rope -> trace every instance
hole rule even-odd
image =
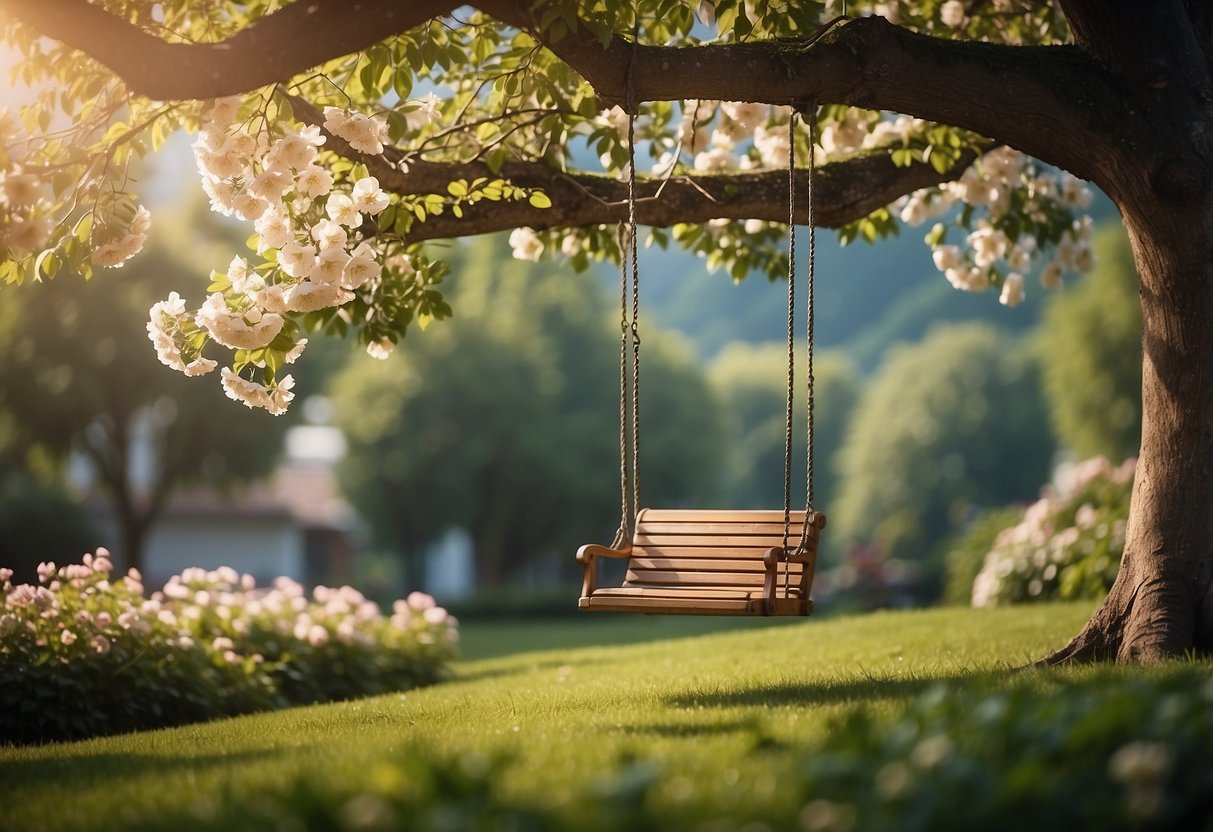
[[[802,528],[800,550],[808,548],[809,518],[814,506],[814,457],[813,453],[814,437],[814,341],[815,316],[814,303],[815,253],[814,183],[817,105],[814,101],[808,111],[809,133],[809,165],[807,183],[807,202],[809,246],[807,285],[806,320],[806,493],[805,520]]]
[[[635,108],[632,104],[632,79],[629,71],[628,166],[628,231],[631,272],[632,306],[630,328],[632,351],[631,419],[632,427],[632,519],[638,518],[640,493],[639,460],[640,454],[640,404],[639,389],[640,367],[639,303],[639,277],[637,239],[635,155],[634,144]]]
[[[639,274],[638,263],[635,177],[635,114],[632,64],[629,62],[627,84],[628,133],[628,217],[625,225],[621,224],[618,231],[618,242],[620,250],[620,423],[619,434],[620,456],[620,524],[611,548],[623,548],[630,543],[632,526],[639,512],[639,403],[640,339],[638,326],[639,310]],[[630,340],[632,361],[630,389],[628,383],[628,346]],[[629,422],[631,427],[631,453],[629,461],[628,434]],[[631,293],[631,316],[628,309],[629,276]],[[629,472],[632,486],[630,507],[628,490]]]
[[[787,373],[785,403],[784,470],[784,517],[783,546],[785,555],[784,570],[785,598],[789,592],[789,571],[786,560],[791,522],[791,489],[792,483],[791,466],[793,435],[793,405],[795,380],[794,373],[795,353],[794,344],[796,239],[795,212],[795,126],[796,114],[793,110],[789,122],[789,162],[788,195],[789,216],[788,221],[788,264],[787,337]]]
[[[627,312],[627,268],[626,227],[620,223],[617,235],[620,254],[620,287],[621,301],[620,336],[619,442],[620,464],[620,524],[611,547],[617,549],[625,547],[631,539],[628,506],[628,456],[627,433],[628,417],[627,394],[627,351],[629,328]]]

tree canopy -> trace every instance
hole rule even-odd
[[[616,174],[629,160],[629,112],[635,113],[639,221],[651,227],[654,242],[680,245],[739,278],[752,271],[786,272],[783,222],[809,217],[805,198],[789,206],[786,169],[794,150],[807,159],[808,134],[794,113],[816,122],[820,168],[814,181],[814,220],[851,237],[877,238],[937,216],[928,238],[941,271],[961,290],[1000,287],[1005,304],[1020,301],[1025,271],[1056,243],[1052,271],[1088,267],[1087,230],[1075,217],[1090,197],[1081,184],[970,131],[992,122],[946,126],[950,93],[913,98],[912,117],[883,115],[908,99],[850,90],[899,70],[936,71],[939,60],[969,61],[956,38],[983,36],[1056,44],[1069,36],[1063,15],[1037,4],[1009,2],[1007,13],[988,18],[957,12],[958,4],[886,7],[901,28],[877,16],[824,21],[825,6],[682,2],[483,4],[476,10],[438,3],[374,3],[354,14],[338,1],[283,6],[159,3],[140,11],[72,3],[47,14],[37,4],[8,0],[7,38],[25,50],[22,78],[48,85],[26,117],[27,133],[12,119],[5,124],[7,203],[3,280],[120,265],[140,249],[151,224],[129,181],[129,161],[179,128],[196,131],[195,158],[213,209],[248,222],[257,255],[217,266],[204,303],[194,308],[174,295],[151,313],[160,360],[192,376],[213,372],[223,359],[222,383],[231,396],[280,414],[292,400],[294,379],[286,372],[311,328],[348,332],[385,353],[415,320],[445,316],[447,307],[430,279],[441,266],[419,254],[421,241],[514,228],[515,256],[527,259],[558,251],[577,267],[618,254],[610,225],[626,217],[626,186]],[[849,55],[870,41],[893,41],[899,66],[863,67]],[[56,131],[49,116],[57,108],[74,118],[74,126]],[[1047,49],[1037,56],[1047,66],[1061,54]],[[740,73],[701,68],[739,66]]]

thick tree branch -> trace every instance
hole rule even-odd
[[[971,41],[949,40],[915,33],[874,16],[848,21],[814,40],[673,47],[636,46],[617,35],[605,47],[587,30],[546,45],[590,82],[603,103],[625,103],[631,66],[633,96],[637,101],[695,99],[755,101],[778,104],[841,103],[869,109],[888,110],[971,130],[1098,182],[1097,155],[1113,141],[1107,126],[1130,119],[1105,70],[1076,48],[1008,46]],[[480,6],[495,17],[530,30],[529,8],[494,0],[481,0]]]
[[[1103,67],[1076,48],[1003,46],[922,36],[873,17],[850,21],[816,40],[677,47],[638,46],[616,36],[604,46],[585,27],[546,45],[592,84],[603,102],[623,102],[631,66],[636,100],[717,99],[785,103],[816,101],[890,110],[973,130],[1090,179],[1100,180],[1097,159],[1110,146],[1113,127],[1131,119]],[[40,31],[90,53],[124,77],[135,91],[159,99],[204,98],[255,88],[364,47],[452,9],[457,3],[434,1],[403,4],[389,0],[297,2],[263,18],[220,44],[171,45],[81,0],[0,0],[0,6]],[[492,16],[545,38],[536,28],[532,4],[482,0],[478,5]]]
[[[336,57],[356,52],[453,9],[458,3],[419,0],[403,3],[393,0],[300,0],[256,21],[222,42],[205,44],[172,44],[84,0],[0,0],[0,12],[5,12],[47,36],[85,52],[121,77],[132,92],[156,100],[205,99],[240,93],[285,80]]]
[[[481,234],[525,226],[537,229],[583,227],[626,220],[627,183],[604,175],[562,172],[540,161],[508,163],[496,172],[481,162],[451,163],[412,161],[404,171],[399,151],[389,148],[383,157],[360,154],[338,137],[328,133],[326,147],[367,166],[383,188],[402,195],[446,192],[447,183],[457,179],[503,178],[519,186],[543,191],[552,199],[553,207],[540,209],[525,203],[482,202],[465,206],[463,219],[448,213],[415,225],[409,237],[414,241]],[[681,222],[703,222],[715,218],[787,221],[787,171],[771,171],[639,179],[637,183],[637,220],[644,225],[666,227]],[[897,168],[884,150],[875,150],[816,168],[814,182],[815,224],[833,229],[855,221],[907,193],[955,179],[976,159],[976,151],[965,152],[953,167],[942,174],[923,162]],[[296,117],[321,127],[324,117],[306,101],[292,97]],[[807,195],[808,172],[798,168],[796,191]],[[802,198],[797,206],[797,223],[808,223],[807,202]]]

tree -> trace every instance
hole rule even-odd
[[[277,412],[289,405],[291,383],[277,373],[307,324],[353,328],[366,343],[398,340],[408,322],[441,307],[391,269],[373,270],[423,240],[528,226],[552,247],[573,228],[571,251],[612,252],[607,224],[627,215],[626,182],[579,165],[586,144],[617,173],[625,163],[626,124],[610,106],[643,111],[640,135],[652,155],[672,154],[638,183],[638,220],[738,276],[753,268],[780,269],[771,245],[786,217],[787,106],[820,115],[822,162],[816,176],[817,223],[873,239],[952,203],[971,234],[953,249],[945,222],[929,236],[947,279],[967,291],[997,283],[1009,305],[1022,295],[1022,267],[1052,252],[1065,269],[1089,265],[1085,227],[1071,225],[1083,191],[1018,153],[1094,183],[1115,203],[1126,223],[1140,280],[1143,329],[1143,423],[1139,469],[1123,569],[1104,606],[1056,660],[1159,658],[1213,645],[1213,404],[1213,192],[1211,188],[1213,7],[1194,0],[963,3],[959,0],[847,4],[852,15],[875,8],[884,14],[820,22],[824,4],[702,3],[703,23],[686,3],[552,0],[518,3],[369,0],[355,12],[338,0],[286,4],[99,3],[4,0],[9,38],[26,49],[25,76],[56,81],[28,120],[30,129],[47,130],[55,107],[68,109],[73,127],[3,161],[11,174],[3,278],[111,263],[135,254],[147,227],[121,175],[132,151],[176,126],[204,127],[199,156],[218,207],[259,219],[267,288],[250,287],[244,265],[219,281],[203,319],[167,308],[158,316],[166,362],[197,373],[213,367],[200,354],[213,339],[237,349],[223,377],[230,390]],[[332,186],[336,228],[322,227],[326,258],[285,220],[321,223],[313,197]],[[725,137],[754,132],[745,170],[722,149],[706,147],[706,124]],[[417,80],[445,96],[409,99]],[[243,98],[206,107],[188,102],[234,94]],[[728,230],[729,218],[754,221],[744,234]],[[909,194],[896,216],[884,207]],[[921,119],[889,120],[882,111]]]
[[[729,423],[726,432],[729,437],[722,490],[727,504],[743,508],[780,506],[783,500],[783,471],[786,423],[786,348],[775,344],[755,345],[735,342],[721,350],[706,371]],[[829,515],[837,487],[837,459],[859,395],[859,383],[852,364],[839,353],[823,353],[815,356],[814,387],[814,481],[815,503]],[[803,507],[805,482],[804,459],[805,421],[801,384],[798,378],[793,416],[792,505]],[[803,345],[797,348],[797,361],[803,361]]]
[[[832,521],[835,537],[849,544],[875,544],[892,558],[934,566],[930,561],[942,540],[962,523],[970,510],[1034,497],[1048,474],[1053,448],[1036,365],[1021,351],[1010,350],[998,331],[972,324],[938,326],[922,343],[895,349],[861,396],[853,426],[841,451],[841,489]]]
[[[411,336],[387,361],[352,360],[333,387],[337,421],[350,441],[340,472],[350,496],[387,542],[403,553],[410,583],[425,585],[424,546],[455,525],[467,529],[473,541],[478,583],[489,588],[508,583],[527,567],[552,563],[543,556],[557,552],[556,568],[574,566],[569,554],[595,534],[608,539],[616,527],[618,500],[618,336],[612,335],[606,301],[593,278],[571,276],[549,265],[535,266],[502,259],[502,240],[492,239],[461,247],[453,256],[452,302],[458,311],[452,321]],[[716,479],[719,426],[711,393],[687,355],[659,339],[646,338],[643,393],[642,490],[646,504],[670,505],[711,497],[704,487]]]
[[[1052,424],[1060,442],[1082,458],[1102,455],[1117,462],[1135,454],[1141,439],[1141,317],[1137,294],[1137,280],[1128,241],[1119,226],[1110,226],[1097,233],[1095,246],[1100,264],[1090,276],[1071,289],[1050,299],[1036,339],[1040,353]]]
[[[144,326],[148,305],[197,266],[183,259],[186,251],[207,250],[196,229],[203,224],[186,209],[181,223],[124,272],[121,280],[59,280],[12,289],[0,307],[0,406],[13,417],[12,431],[24,447],[41,449],[62,460],[72,449],[86,455],[113,507],[121,537],[120,555],[127,565],[142,569],[144,541],[172,493],[188,483],[222,488],[267,473],[280,454],[285,423],[268,424],[257,414],[233,407],[217,388],[192,384],[187,379],[164,372],[148,349]],[[151,443],[150,479],[146,482],[135,457],[142,436]]]

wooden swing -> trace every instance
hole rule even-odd
[[[810,109],[808,189],[807,364],[806,509],[791,509],[791,473],[794,370],[795,254],[795,110],[789,121],[789,251],[786,402],[783,510],[700,510],[639,508],[639,284],[634,157],[634,107],[629,107],[628,222],[621,236],[620,437],[621,524],[611,546],[588,544],[578,549],[577,560],[585,569],[579,608],[586,611],[637,612],[658,614],[804,616],[813,613],[811,596],[820,532],[826,526],[826,515],[813,510],[813,299],[815,252],[815,231],[813,217],[813,179],[816,106]],[[627,559],[626,577],[620,587],[597,587],[599,558]],[[633,428],[629,471],[627,424]],[[631,347],[631,385],[628,381],[628,343]],[[632,312],[628,315],[629,266]],[[632,486],[630,512],[628,496],[629,472]]]

